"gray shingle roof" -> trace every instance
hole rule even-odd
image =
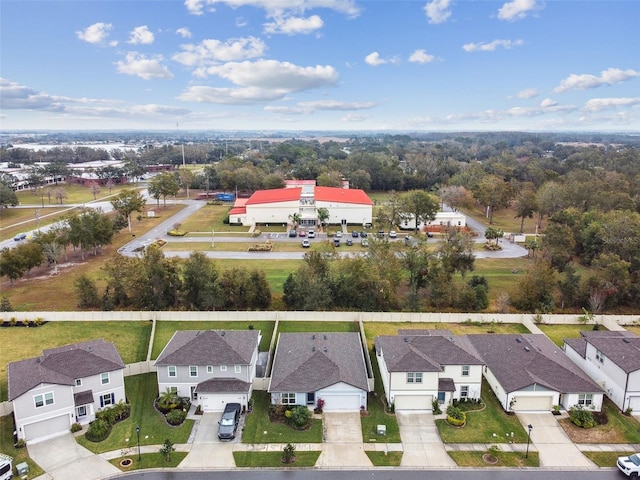
[[[100,339],[44,350],[41,356],[15,362],[9,363],[8,372],[9,400],[14,400],[36,386],[42,383],[65,385],[73,385],[76,378],[84,378],[102,373],[123,369],[125,365],[115,347],[112,343]]]
[[[259,342],[260,332],[256,330],[191,330],[189,331],[176,331],[157,359],[154,365],[161,366],[173,365],[180,366],[194,365],[198,366],[209,365],[249,365],[254,351]]]
[[[586,351],[587,343],[584,338],[572,338],[564,339],[565,344],[569,346],[579,354],[582,358],[586,358]]]
[[[456,389],[454,380],[451,378],[439,378],[438,381],[438,391],[441,392],[455,392]]]
[[[581,332],[583,339],[592,345],[627,373],[640,370],[640,336],[628,331],[605,331],[600,330]]]
[[[74,405],[79,406],[86,405],[94,402],[93,394],[92,390],[85,390],[87,391],[78,392],[74,394]]]
[[[241,380],[233,378],[213,378],[202,382],[197,385],[195,390],[198,394],[205,393],[248,393],[250,389],[250,384]]]
[[[382,351],[388,371],[393,372],[440,372],[442,366],[451,365],[480,365],[484,363],[477,357],[470,353],[457,343],[460,337],[446,337],[438,335],[433,336],[425,335],[406,335],[402,336],[380,336],[375,338],[376,351]]]
[[[507,392],[512,392],[534,384],[538,384],[561,393],[587,393],[602,392],[601,388],[567,357],[564,352],[543,334],[481,334],[465,336],[469,343],[490,369]]]
[[[269,392],[314,392],[320,389],[342,382],[369,392],[368,378],[364,360],[363,347],[358,333],[280,333],[272,371]]]

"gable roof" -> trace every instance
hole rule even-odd
[[[640,370],[640,337],[634,333],[629,331],[613,331],[600,330],[596,331],[581,331],[581,339],[565,339],[565,343],[570,345],[580,353],[582,350],[576,349],[584,347],[584,352],[580,354],[585,358],[586,352],[586,345],[588,342],[627,373]]]
[[[375,348],[382,351],[388,371],[393,372],[440,372],[445,365],[483,365],[483,361],[455,343],[454,337],[447,337],[440,335],[418,335],[379,336],[375,338]]]
[[[291,201],[299,201],[302,190],[301,186],[296,188],[283,188],[277,189],[259,190],[253,193],[250,198],[246,201],[245,205],[253,205],[269,203],[275,203]]]
[[[259,342],[260,334],[258,330],[190,330],[186,331],[176,331],[157,359],[154,365],[161,366],[173,365],[178,366],[231,365],[246,365],[250,364],[253,354]]]
[[[9,363],[8,368],[8,380],[9,400],[12,401],[40,384],[44,383],[73,386],[75,379],[82,378],[122,369],[125,365],[113,343],[100,339],[49,349],[43,351],[41,356],[15,362]]]
[[[268,392],[312,392],[342,382],[369,392],[368,378],[364,360],[363,349],[359,334],[350,332],[342,333],[283,333],[279,334]]]
[[[321,201],[327,202],[346,203],[354,204],[373,205],[373,201],[369,197],[362,189],[350,189],[331,187],[315,187],[314,194],[316,202]]]
[[[534,384],[538,384],[561,393],[587,393],[602,392],[601,388],[567,357],[564,352],[543,334],[478,334],[476,335],[466,335],[465,339],[490,369],[507,393],[519,390]]]

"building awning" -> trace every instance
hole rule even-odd
[[[93,403],[94,401],[92,390],[88,390],[86,391],[78,392],[74,394],[74,404],[76,407]]]
[[[196,387],[195,392],[199,394],[206,393],[249,393],[250,389],[250,384],[241,380],[233,378],[213,378],[200,383]]]
[[[441,392],[455,392],[455,384],[452,378],[439,378],[438,385],[438,391]]]

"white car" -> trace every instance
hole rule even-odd
[[[617,466],[620,471],[628,477],[635,479],[640,478],[640,453],[636,453],[629,456],[624,456],[618,457],[617,462]]]
[[[393,230],[389,231],[389,238],[395,238],[393,239],[397,238],[397,232]]]
[[[338,238],[342,238],[343,235],[341,231],[339,231],[335,233],[335,237]]]
[[[315,238],[315,231],[313,230],[309,230],[307,233],[307,237],[310,238]]]
[[[302,240],[301,244],[303,248],[309,248],[310,246],[310,241],[307,239],[303,239],[305,240]]]

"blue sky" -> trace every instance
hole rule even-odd
[[[640,1],[516,0],[507,1],[401,0],[386,1],[328,0],[125,0],[61,1],[0,1],[0,126],[1,130],[30,129],[155,129],[210,130],[339,130],[464,131],[509,130],[550,131],[640,131]]]

